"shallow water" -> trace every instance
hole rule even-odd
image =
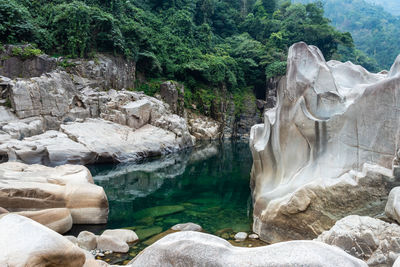
[[[206,232],[217,235],[231,240],[233,233],[241,231],[250,232],[252,219],[251,213],[251,200],[249,184],[252,159],[248,142],[240,141],[228,142],[220,142],[204,143],[193,148],[178,153],[165,156],[158,159],[148,160],[139,164],[101,165],[89,166],[96,183],[104,188],[108,197],[110,209],[108,224],[101,226],[81,226],[80,229],[75,228],[75,232],[85,229],[99,234],[103,229],[129,228],[135,230],[142,242],[130,250],[131,258],[139,251],[154,241],[154,236],[161,233],[178,223],[192,222],[201,225]]]

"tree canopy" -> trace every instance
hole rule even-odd
[[[280,4],[275,0],[102,0],[71,1],[67,0],[0,0],[0,43],[21,43],[28,42],[34,44],[51,55],[62,55],[72,57],[89,57],[96,52],[109,52],[123,55],[136,61],[138,70],[151,77],[162,77],[183,81],[190,85],[201,84],[212,86],[225,86],[229,89],[264,86],[266,78],[284,73],[288,47],[299,40],[319,47],[327,59],[336,58],[342,55],[351,56],[365,64],[369,59],[355,56],[356,51],[350,34],[337,31],[323,15],[322,5],[316,4],[291,4],[287,2]]]

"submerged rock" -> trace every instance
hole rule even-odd
[[[400,225],[386,223],[380,220],[368,217],[354,216],[346,217],[337,222],[330,230],[321,234],[316,240],[339,247],[348,253],[356,257],[366,261],[369,266],[391,266],[399,255],[400,253],[400,243],[397,241],[400,240]]]
[[[138,236],[140,240],[144,240],[148,238],[158,234],[162,232],[163,231],[162,227],[156,226],[155,226],[148,228],[144,228],[135,230],[135,231]]]
[[[183,223],[185,224],[180,224],[174,225],[174,226],[170,228],[175,231],[196,231],[200,232],[204,230],[203,229],[200,225],[193,223]]]
[[[360,66],[334,61],[327,62],[318,48],[301,43],[296,43],[289,50],[287,76],[280,81],[278,91],[278,105],[265,113],[264,124],[252,127],[250,143],[254,161],[251,176],[251,183],[254,206],[254,222],[253,229],[264,241],[277,242],[286,240],[315,238],[320,233],[331,228],[336,221],[350,214],[369,215],[373,216],[381,213],[384,204],[382,200],[387,196],[394,183],[392,168],[392,161],[395,156],[400,127],[398,120],[400,116],[400,100],[397,96],[400,92],[400,73],[395,66],[400,62],[399,58],[389,74],[372,74]]]
[[[248,234],[244,232],[240,232],[236,234],[235,233],[234,239],[238,241],[243,241],[247,239]]]
[[[282,243],[264,247],[254,248],[244,248],[234,247],[228,242],[218,237],[207,234],[197,232],[185,231],[168,235],[147,248],[143,251],[134,259],[129,264],[134,267],[139,266],[217,266],[229,266],[233,267],[238,266],[292,266],[296,265],[301,266],[322,266],[326,267],[333,266],[349,267],[358,266],[367,266],[364,262],[346,253],[340,249],[320,242],[310,241],[298,241]]]
[[[177,213],[184,211],[186,209],[182,206],[178,205],[174,205],[172,206],[158,206],[141,210],[134,213],[133,216],[136,219],[148,217],[159,217]]]
[[[83,266],[85,259],[85,254],[76,246],[61,235],[34,221],[25,217],[14,214],[7,214],[0,217],[0,266],[59,266],[72,267]]]
[[[108,202],[103,188],[93,184],[93,179],[88,169],[84,166],[72,165],[65,165],[52,168],[39,165],[27,165],[22,163],[12,162],[0,164],[0,202],[2,206],[12,212],[24,211],[28,210],[33,211],[38,211],[53,208],[67,208],[72,216],[72,220],[74,224],[101,224],[107,222],[108,214]],[[44,222],[51,222],[52,218],[50,218],[43,213]]]

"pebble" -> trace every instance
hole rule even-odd
[[[249,237],[251,239],[259,239],[259,236],[256,234],[250,234]]]
[[[96,257],[97,256],[102,257],[106,256],[102,253],[97,253]]]
[[[244,232],[241,232],[237,233],[234,237],[236,241],[242,241],[246,240],[246,239],[248,235],[248,234]]]

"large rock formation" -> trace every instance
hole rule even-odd
[[[83,266],[86,260],[85,255],[79,248],[62,236],[36,222],[21,216],[13,214],[8,214],[0,217],[0,266],[36,266],[40,267],[49,266],[59,266],[72,267]]]
[[[398,241],[400,238],[400,226],[396,224],[392,224],[386,223],[380,220],[368,217],[349,216],[339,221],[328,231],[322,233],[316,240],[339,247],[348,253],[367,262],[368,266],[391,266],[400,254],[400,245]]]
[[[133,88],[135,65],[118,58],[99,55],[98,61],[73,61],[69,72],[60,69],[29,79],[11,79],[0,76],[0,162],[10,160],[49,165],[74,164],[86,164],[101,161],[111,161],[115,162],[130,161],[149,156],[164,154],[192,146],[195,138],[190,135],[185,119],[174,114],[166,103],[141,93],[123,90]]]
[[[88,169],[83,166],[67,165],[52,168],[38,165],[27,165],[15,162],[9,162],[0,164],[0,206],[11,212],[25,211],[25,215],[34,219],[35,216],[37,219],[39,214],[26,213],[26,211],[37,211],[54,208],[67,208],[71,214],[73,223],[78,224],[101,224],[107,222],[108,214],[108,202],[103,188],[93,184],[93,179]],[[64,216],[59,216],[59,220],[53,213],[42,213],[42,220],[36,219],[45,224],[51,224],[52,219],[55,224],[62,221]],[[54,228],[62,228],[62,226],[58,226],[53,224]],[[53,216],[53,218],[46,218],[46,216]]]
[[[257,125],[252,128],[250,141],[254,160],[251,184],[253,192],[254,212],[254,223],[253,230],[263,239],[270,242],[295,239],[313,238],[329,228],[338,220],[350,214],[369,215],[378,215],[384,209],[384,200],[396,182],[391,169],[400,135],[400,98],[397,97],[400,92],[400,56],[388,74],[373,74],[349,62],[343,63],[332,61],[326,62],[318,48],[301,43],[296,43],[289,50],[287,76],[279,83],[277,106],[266,112],[263,125]]]
[[[238,266],[252,266],[256,267],[277,266],[335,266],[339,266],[343,267],[348,266],[367,266],[363,261],[351,256],[340,249],[320,242],[310,241],[297,241],[277,244],[269,246],[254,248],[248,248],[234,247],[227,241],[218,237],[202,233],[189,231],[185,231],[168,235],[144,250],[134,259],[130,263],[132,267],[139,266],[216,266],[229,266],[233,267]]]

